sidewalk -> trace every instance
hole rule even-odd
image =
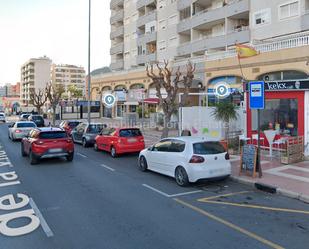
[[[269,158],[263,157],[261,161],[263,175],[262,178],[257,177],[255,178],[250,177],[243,174],[239,175],[240,164],[240,160],[239,156],[231,156],[232,174],[231,178],[236,181],[254,186],[258,188],[261,187],[268,190],[293,198],[309,203],[309,161],[300,162],[289,165],[283,165],[279,163],[276,159],[270,160]]]

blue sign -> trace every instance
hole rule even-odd
[[[264,85],[264,81],[252,81],[254,82],[249,82],[249,105],[250,109],[264,109],[265,107],[265,100]]]

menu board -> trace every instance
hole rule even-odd
[[[240,170],[240,174],[244,172],[244,173],[249,174],[254,177],[255,177],[256,171],[257,154],[257,150],[255,146],[256,145],[249,144],[247,144],[243,146],[241,151]]]

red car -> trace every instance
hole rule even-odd
[[[78,126],[81,122],[82,121],[76,120],[65,120],[60,123],[59,127],[65,130],[70,137],[71,135],[71,133],[74,128]]]
[[[145,148],[144,138],[140,130],[136,128],[113,128],[109,129],[103,129],[100,135],[96,136],[95,140],[94,149],[97,150],[102,150],[110,152],[111,156],[115,157],[119,154],[128,153],[139,152]]]
[[[74,144],[72,140],[65,131],[59,128],[47,127],[45,128],[38,128],[31,130],[28,136],[23,138],[21,144],[21,153],[23,157],[29,155],[31,164],[38,164],[39,160],[44,158],[65,157],[68,161],[72,161],[74,156]]]

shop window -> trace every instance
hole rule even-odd
[[[262,131],[272,129],[278,130],[278,132],[282,135],[298,136],[298,99],[269,99],[265,101],[265,109],[260,110],[261,114],[260,127]],[[252,130],[258,130],[257,119],[257,111],[252,109]]]

